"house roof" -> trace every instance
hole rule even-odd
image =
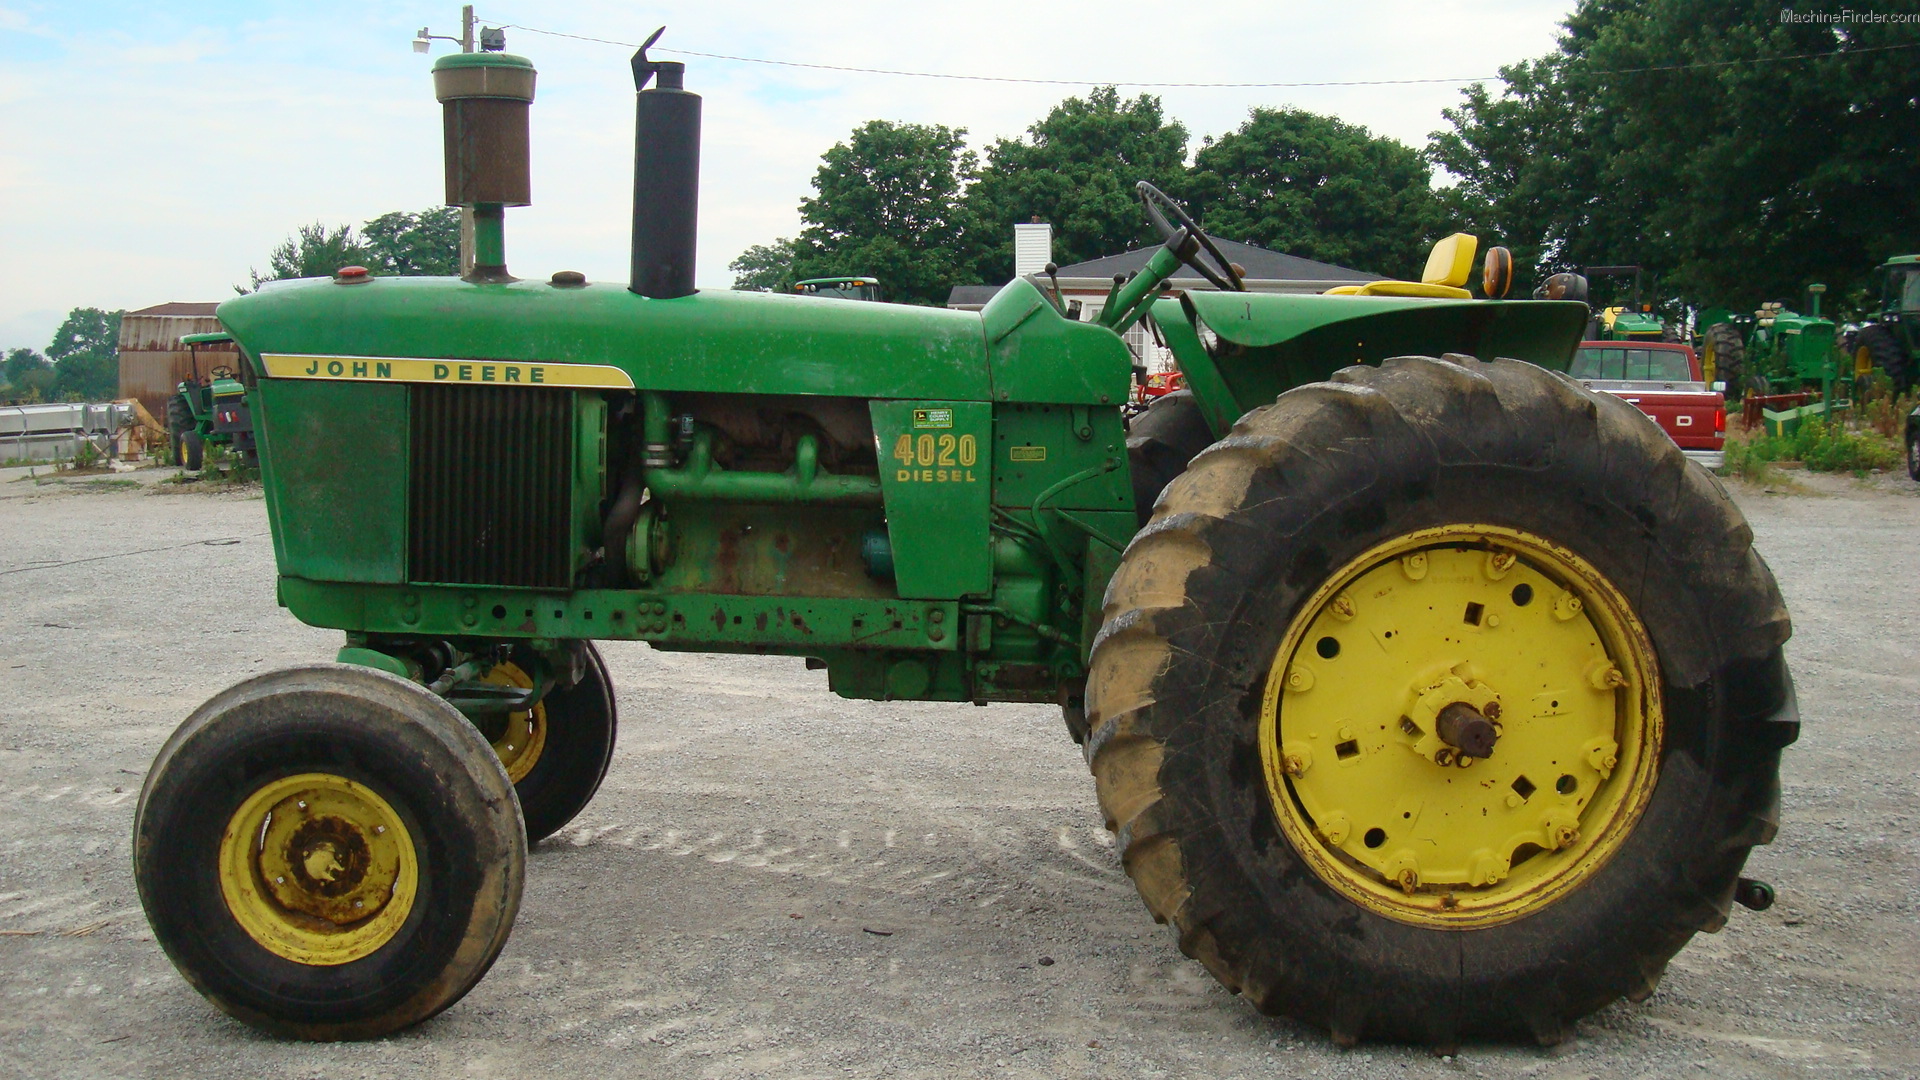
[[[952,288],[947,304],[949,308],[982,307],[1004,286],[996,285],[959,285]]]
[[[168,302],[125,313],[134,316],[211,316],[215,314],[218,302]]]
[[[1362,282],[1382,279],[1380,275],[1282,253],[1209,235],[1224,256],[1244,269],[1247,280],[1280,281],[1321,281]],[[1061,267],[1056,271],[1060,278],[1111,278],[1116,274],[1127,274],[1143,268],[1159,245],[1150,245],[1118,254]],[[1174,281],[1203,281],[1202,276],[1184,264],[1174,275]]]

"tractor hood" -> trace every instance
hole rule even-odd
[[[341,283],[331,279],[306,279],[271,286],[221,304],[217,314],[252,361],[271,377],[299,358],[385,358],[451,362],[448,381],[458,381],[463,363],[472,381],[482,381],[486,364],[598,365],[595,385],[678,391],[746,392],[985,401],[990,389],[981,316],[933,308],[721,290],[659,300],[632,293],[625,284],[555,285],[542,281],[478,284],[453,279],[392,277]],[[553,378],[585,378],[588,372],[553,369]]]

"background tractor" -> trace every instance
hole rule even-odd
[[[1701,333],[1703,361],[1709,365],[1707,379],[1727,381],[1731,393],[1738,389],[1763,395],[1829,386],[1852,373],[1840,369],[1833,321],[1820,315],[1820,300],[1827,287],[1817,284],[1808,286],[1810,315],[1792,311],[1781,301],[1767,302],[1751,314],[1735,313],[1723,308],[1702,309],[1696,321]]]
[[[1876,308],[1850,338],[1850,349],[1856,374],[1865,374],[1875,368],[1883,370],[1892,382],[1895,394],[1904,394],[1912,389],[1920,369],[1920,255],[1894,256],[1876,270],[1879,297]]]
[[[883,300],[881,283],[878,279],[865,276],[846,277],[809,279],[796,282],[793,287],[794,293],[801,295],[852,299],[870,301]]]
[[[1653,310],[1651,282],[1647,282],[1646,296],[1643,296],[1643,283],[1647,276],[1643,268],[1637,265],[1584,267],[1581,273],[1588,280],[1590,289],[1597,278],[1631,277],[1631,292],[1627,304],[1603,304],[1590,321],[1586,333],[1586,340],[1607,341],[1643,341],[1676,342],[1680,340],[1677,330],[1665,324]]]
[[[207,444],[230,446],[249,468],[257,464],[257,452],[246,388],[236,372],[224,365],[215,366],[201,378],[196,356],[193,375],[179,383],[165,410],[172,464],[194,471],[201,469]],[[231,340],[225,332],[186,335],[181,339],[192,350],[196,345]]]
[[[1473,238],[1439,243],[1420,282],[1371,282],[1340,295],[1253,294],[1181,207],[1144,183],[1138,190],[1162,245],[1088,323],[1033,277],[1010,282],[978,313],[693,287],[700,98],[643,47],[633,60],[637,100],[632,266],[626,282],[516,278],[506,269],[502,208],[526,204],[532,64],[501,53],[449,55],[433,67],[444,114],[448,203],[474,207],[477,261],[465,279],[373,278],[357,268],[228,300],[218,312],[249,366],[281,602],[303,622],[345,633],[336,662],[289,667],[222,690],[184,721],[151,768],[136,813],[135,878],[156,939],[197,990],[246,1023],[299,1038],[369,1038],[434,1015],[472,988],[500,952],[519,906],[528,846],[564,826],[596,793],[617,733],[614,692],[592,640],[646,641],[653,649],[805,656],[847,698],[1056,703],[1092,769],[1100,808],[1143,903],[1186,953],[1260,1009],[1324,1026],[1340,1039],[1562,1038],[1576,1019],[1622,996],[1644,997],[1689,937],[1768,895],[1739,872],[1777,820],[1778,754],[1798,734],[1781,597],[1736,507],[1633,406],[1563,377],[1588,315],[1577,301],[1505,301],[1512,261],[1496,248],[1472,296]],[[1123,332],[1152,318],[1187,380],[1126,425],[1133,362]],[[1183,262],[1216,287],[1162,294]]]

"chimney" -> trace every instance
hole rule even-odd
[[[1014,229],[1014,276],[1016,280],[1028,276],[1042,273],[1047,265],[1053,261],[1051,248],[1052,230],[1051,224],[1037,221],[1027,224],[1015,224]]]
[[[665,31],[663,26],[645,42],[631,60],[636,89],[636,129],[630,291],[652,298],[667,299],[695,293],[694,280],[702,98],[684,90],[684,63],[650,61],[645,53]]]

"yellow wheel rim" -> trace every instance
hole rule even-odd
[[[391,805],[365,786],[334,774],[304,773],[273,781],[254,792],[231,817],[220,846],[219,875],[223,898],[236,921],[259,945],[292,962],[320,966],[342,965],[368,956],[392,939],[406,921],[417,895],[418,865],[412,837]]]
[[[547,734],[545,701],[534,704],[533,710],[510,713],[504,730],[491,744],[506,770],[511,782],[516,784],[533,770],[543,752]],[[498,685],[531,688],[534,684],[532,678],[516,664],[509,662],[496,665],[482,681]]]
[[[1267,681],[1259,726],[1266,781],[1282,830],[1320,878],[1361,906],[1404,923],[1460,929],[1492,925],[1528,915],[1566,895],[1604,864],[1630,833],[1653,790],[1663,732],[1658,669],[1651,642],[1626,600],[1597,569],[1569,550],[1540,537],[1498,525],[1451,525],[1411,533],[1372,549],[1329,576],[1289,628]],[[1491,724],[1493,746],[1478,758],[1461,747],[1485,748],[1461,723]]]

